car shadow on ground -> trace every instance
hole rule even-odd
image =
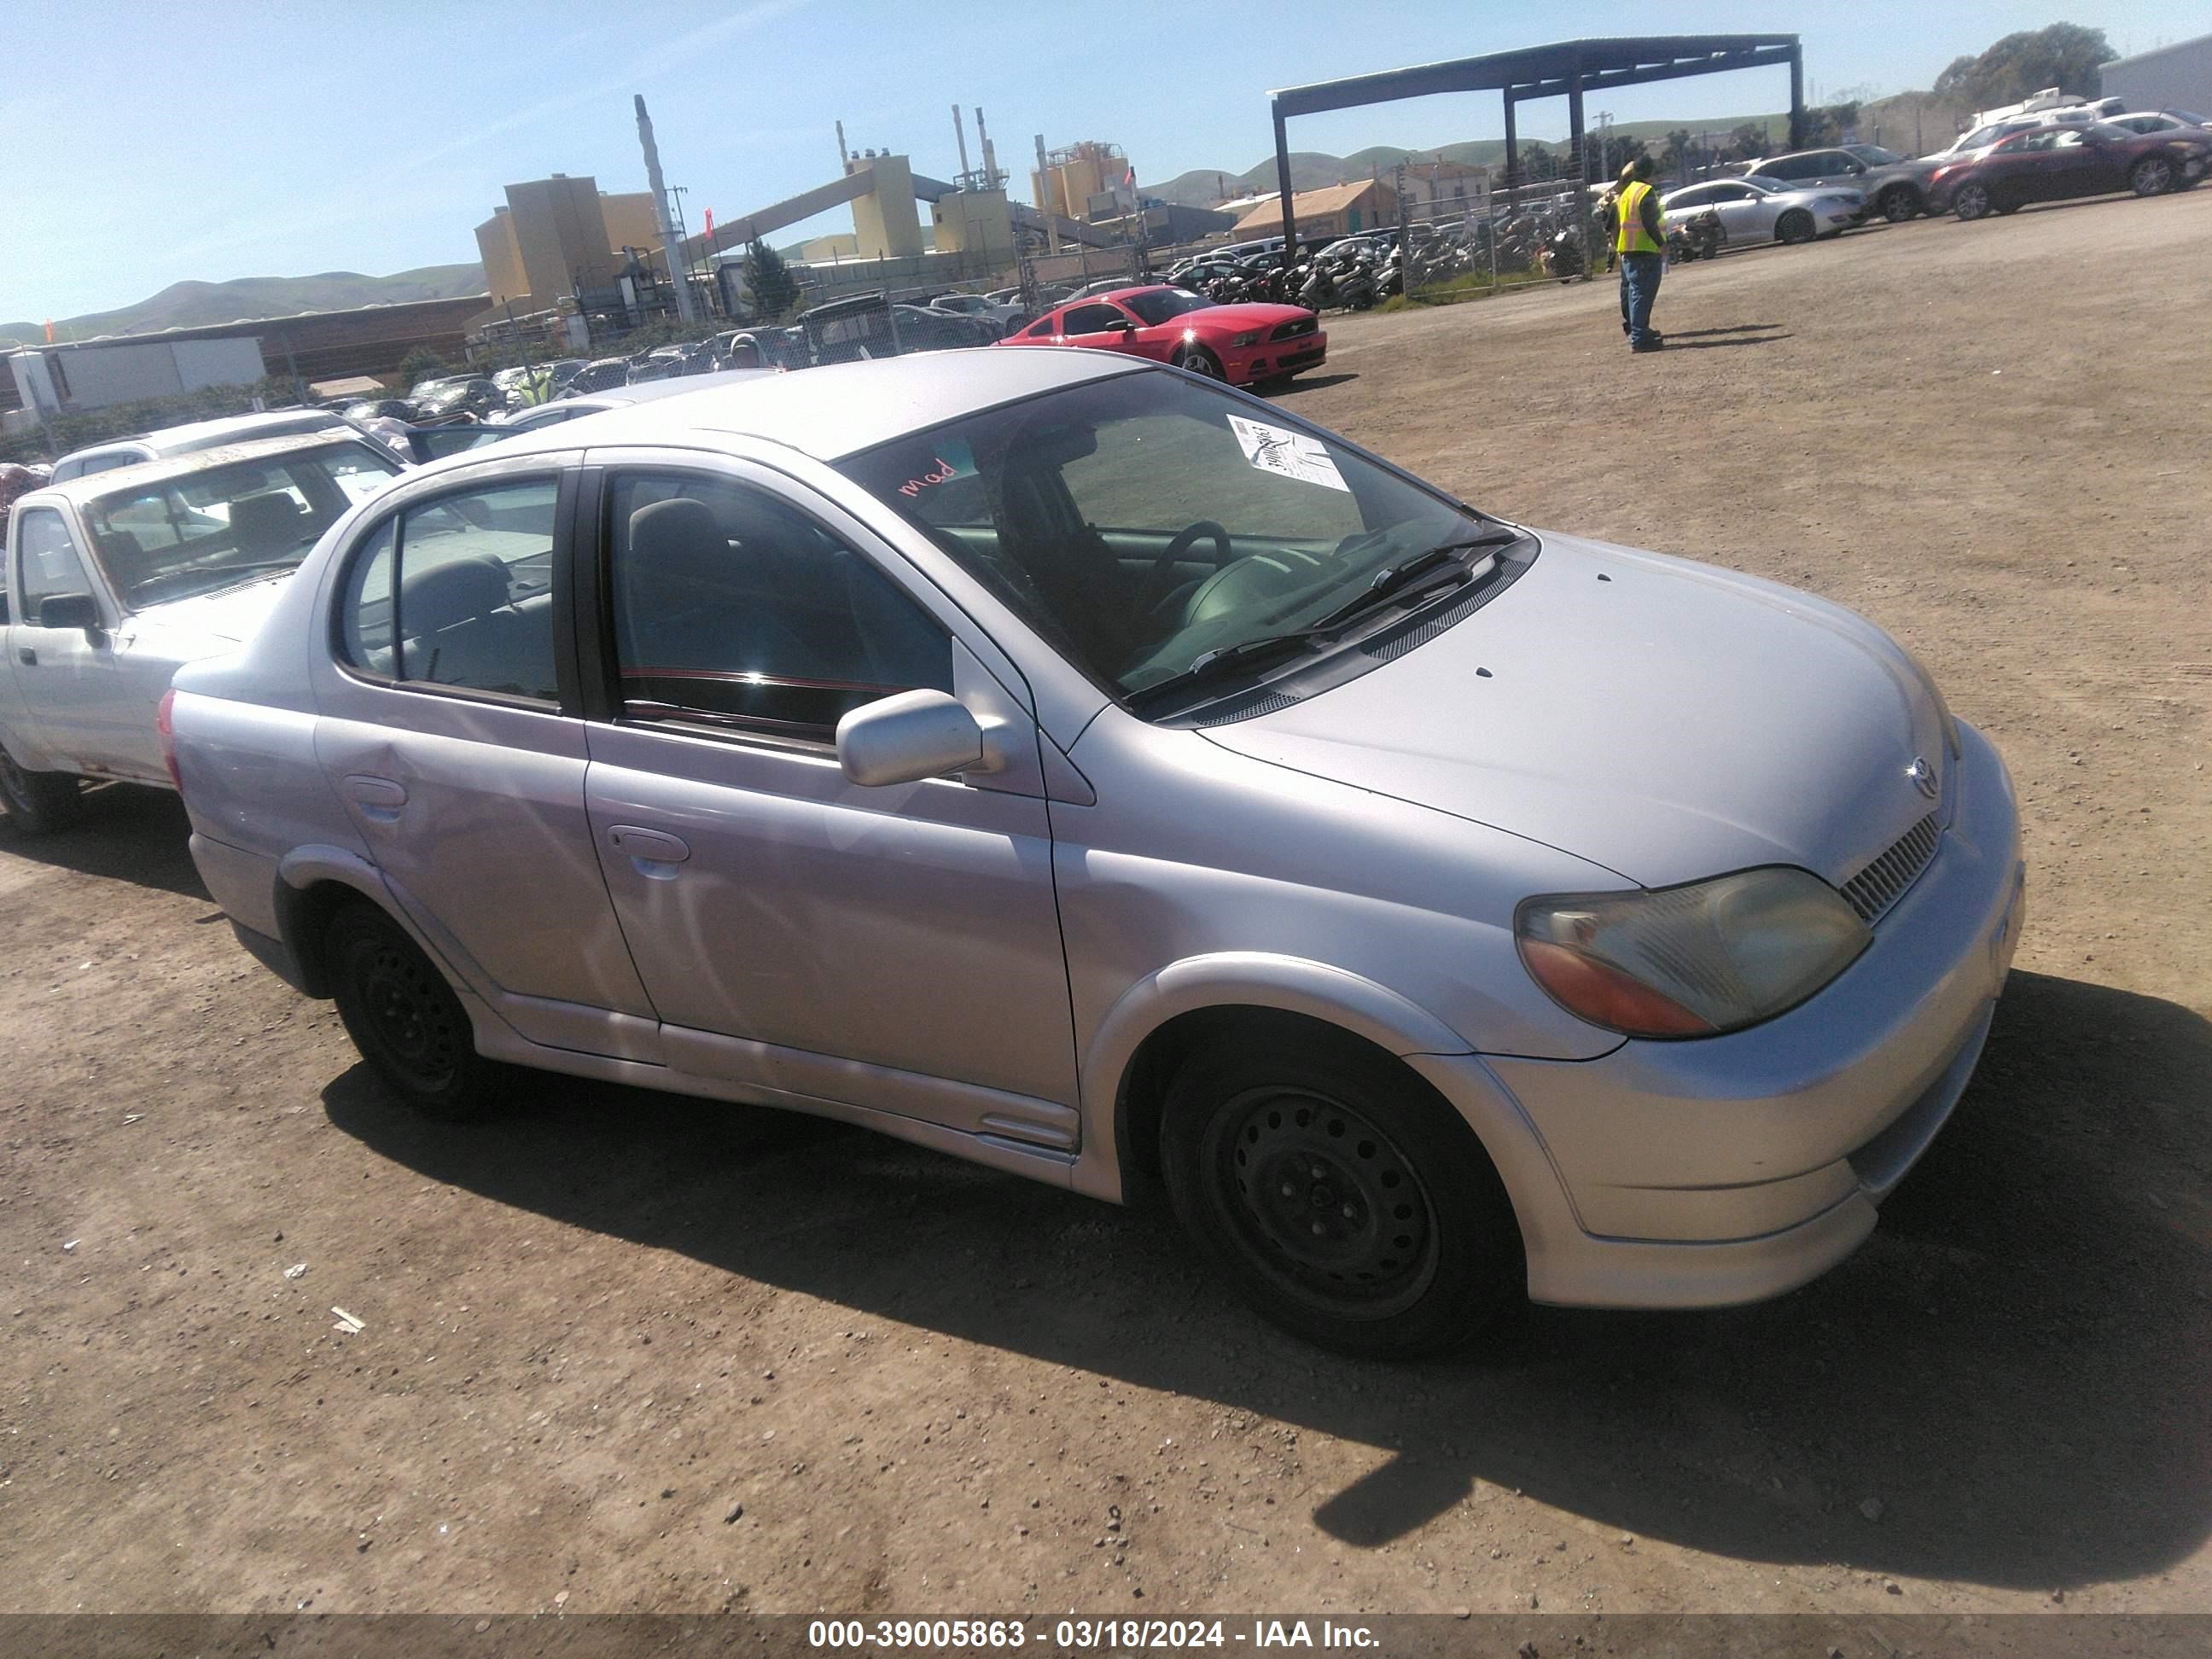
[[[113,783],[87,791],[80,820],[68,830],[40,836],[21,835],[0,808],[0,851],[30,861],[203,900],[210,897],[189,855],[190,825],[180,799],[165,790]]]
[[[1345,373],[1327,374],[1294,380],[1285,384],[1269,387],[1258,394],[1273,400],[1344,384],[1358,379],[1356,374]]]
[[[1188,1264],[1163,1213],[1113,1208],[840,1127],[576,1082],[552,1082],[526,1117],[461,1129],[427,1124],[398,1109],[360,1066],[325,1091],[332,1123],[404,1167],[569,1224],[685,1254],[754,1281],[1149,1389],[1218,1402],[1388,1452],[1373,1473],[1317,1502],[1315,1522],[1358,1547],[1401,1539],[1492,1482],[1613,1528],[1738,1559],[1808,1563],[2040,1590],[2155,1574],[2200,1547],[2212,1509],[2212,1426],[2206,1254],[2212,1025],[2176,1005],[2089,983],[2015,973],[1978,1077],[1950,1127],[1886,1208],[1875,1240],[1834,1273],[1792,1296],[1751,1309],[1662,1316],[1532,1310],[1479,1358],[1394,1368],[1326,1355],[1272,1331]]]

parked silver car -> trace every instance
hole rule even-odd
[[[1671,191],[1661,198],[1662,222],[1669,231],[1710,210],[1719,219],[1727,246],[1765,246],[1777,241],[1796,244],[1839,234],[1864,216],[1866,198],[1856,191],[1803,190],[1783,186],[1763,178],[1749,176],[1741,179],[1710,180]]]
[[[1201,1252],[1267,1316],[1321,1343],[1391,1355],[1455,1346],[1508,1300],[1678,1308],[1771,1296],[1839,1261],[1950,1113],[1979,1054],[2022,917],[2020,838],[2005,766],[1898,644],[1849,611],[1734,573],[1504,524],[1264,401],[1108,353],[991,351],[832,367],[636,406],[409,475],[327,534],[247,650],[179,673],[168,718],[200,872],[252,951],[310,995],[332,997],[362,1054],[399,1098],[433,1115],[484,1110],[507,1063],[832,1116],[1108,1200],[1160,1183]]]
[[[1855,192],[1863,199],[1863,217],[1876,212],[1892,222],[1905,222],[1924,210],[1928,181],[1938,163],[1907,158],[1877,146],[1855,143],[1766,158],[1755,164],[1745,176],[1771,182],[1787,189]]]

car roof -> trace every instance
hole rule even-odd
[[[325,428],[343,428],[345,423],[337,410],[303,408],[223,417],[161,428],[110,440],[68,453],[58,459],[57,465],[82,456],[143,445],[158,451],[181,444],[197,443],[233,431],[245,440],[255,431],[280,424],[295,424],[304,418],[319,418]]]
[[[666,392],[599,415],[586,442],[669,443],[698,432],[763,438],[829,463],[946,421],[1067,386],[1141,371],[1146,365],[1112,354],[1044,348],[1003,349],[994,346],[923,353],[785,372],[744,370],[672,383]],[[575,422],[518,436],[501,453],[574,449],[580,444]]]
[[[345,446],[356,447],[389,463],[395,459],[363,437],[358,428],[341,423],[323,430],[246,441],[96,472],[46,487],[34,494],[50,504],[56,496],[75,504],[125,488],[185,477],[231,464]],[[15,506],[33,502],[33,495],[25,495]]]

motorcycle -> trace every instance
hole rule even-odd
[[[1547,274],[1565,283],[1586,273],[1587,261],[1581,238],[1572,228],[1564,227],[1555,232],[1546,244],[1543,252],[1544,269]]]
[[[1725,240],[1725,233],[1717,212],[1709,209],[1691,217],[1686,222],[1670,228],[1666,238],[1669,256],[1678,263],[1717,257]]]

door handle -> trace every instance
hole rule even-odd
[[[638,826],[619,824],[609,827],[607,842],[615,852],[628,858],[637,872],[650,878],[669,879],[677,873],[675,866],[689,860],[692,853],[689,845],[677,836]]]
[[[26,647],[18,648],[19,661],[26,665],[37,665],[38,659],[35,647]]]
[[[396,823],[409,797],[404,787],[394,781],[369,775],[349,775],[344,781],[345,793],[368,818],[379,823]]]

